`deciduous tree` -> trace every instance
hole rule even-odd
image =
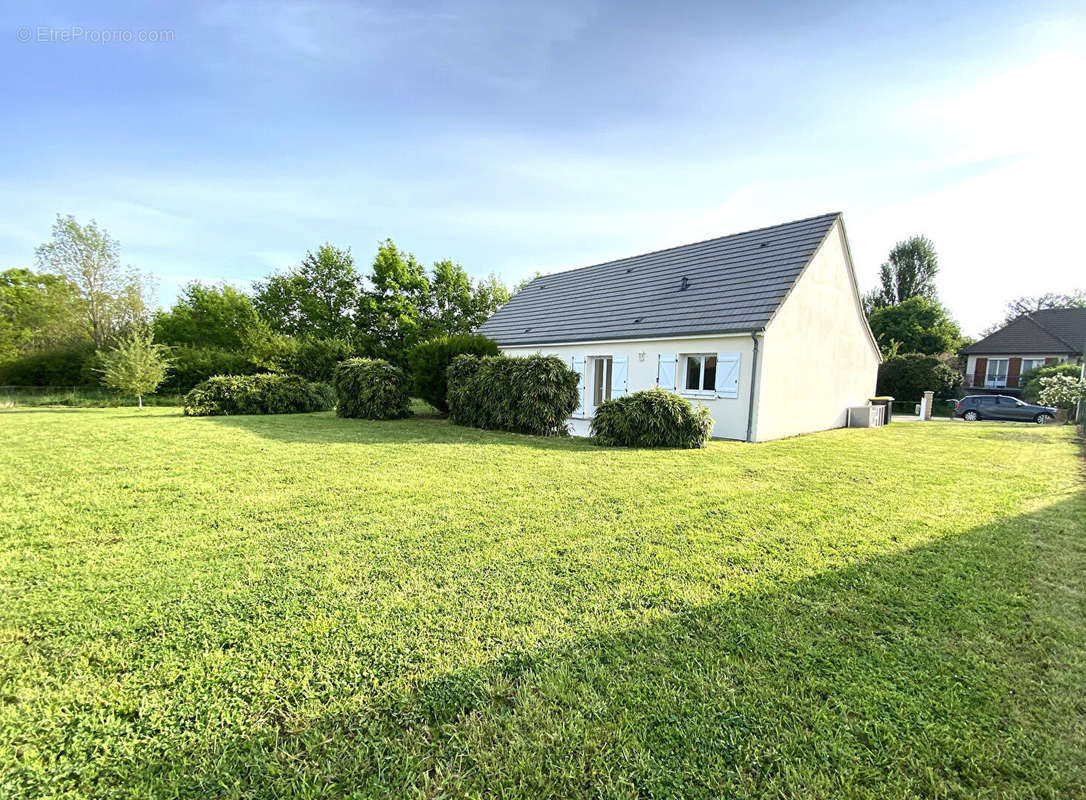
[[[170,364],[165,346],[155,343],[151,331],[138,325],[119,338],[115,347],[101,354],[103,381],[108,387],[136,395],[139,407],[142,408],[142,395],[154,392],[165,378]]]

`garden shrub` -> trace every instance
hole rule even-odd
[[[303,413],[328,410],[335,404],[335,394],[327,384],[307,381],[299,376],[278,374],[260,374],[245,376],[215,376],[199,384],[185,396],[184,414],[191,416]]]
[[[469,354],[480,356],[494,356],[499,354],[498,345],[492,340],[482,335],[462,334],[437,337],[418,344],[409,351],[407,359],[414,395],[423,399],[440,411],[445,413],[450,409],[447,400],[448,383],[447,374],[449,366],[458,355]]]
[[[1029,403],[1036,404],[1040,402],[1040,393],[1042,389],[1042,379],[1059,375],[1077,378],[1081,375],[1081,365],[1064,363],[1039,367],[1022,374],[1020,384],[1022,399]]]
[[[691,449],[704,447],[709,439],[714,423],[707,408],[700,405],[695,409],[688,400],[664,389],[653,388],[606,401],[597,408],[591,424],[591,431],[597,444],[608,446],[637,447],[670,447]]]
[[[90,345],[66,347],[28,354],[3,362],[0,366],[0,385],[25,386],[73,386],[97,384],[99,379],[93,368],[97,365],[94,348]]]
[[[249,375],[264,371],[251,362],[247,356],[237,352],[213,348],[195,347],[177,347],[170,351],[171,363],[170,373],[166,381],[167,386],[188,389],[192,388],[214,376],[238,376]]]
[[[396,419],[409,415],[409,398],[406,386],[406,376],[400,368],[380,359],[352,358],[341,362],[335,368],[333,382],[337,399],[337,413],[343,417],[370,419]]]
[[[880,396],[891,396],[898,400],[911,401],[920,401],[924,391],[933,391],[937,398],[953,397],[961,383],[961,375],[941,361],[937,356],[915,353],[888,357],[879,367],[876,394]]]
[[[291,372],[312,381],[331,383],[336,366],[341,362],[357,355],[349,343],[340,339],[321,338],[308,336],[298,341],[296,349],[291,354]]]
[[[548,436],[568,433],[566,421],[577,408],[579,376],[557,357],[536,355],[523,358],[500,356],[459,355],[453,360],[447,371],[449,416],[454,423],[474,427]]]

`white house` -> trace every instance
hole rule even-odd
[[[570,422],[574,435],[587,435],[594,410],[603,400],[658,385],[708,407],[715,422],[713,437],[760,441],[847,425],[847,407],[865,404],[874,391],[880,354],[862,310],[842,217],[834,213],[535,278],[478,330],[496,341],[507,356],[557,355],[581,375],[581,405]]]

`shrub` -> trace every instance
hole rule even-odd
[[[1061,363],[1041,367],[1022,373],[1020,385],[1022,397],[1026,402],[1036,404],[1040,402],[1040,394],[1042,387],[1042,378],[1061,375],[1076,378],[1080,377],[1082,366],[1066,363]]]
[[[914,353],[889,357],[879,367],[876,393],[881,396],[891,396],[897,399],[909,401],[918,400],[922,397],[924,391],[932,390],[937,398],[953,397],[961,383],[961,375],[942,362],[936,356]]]
[[[93,347],[88,345],[62,348],[29,354],[7,361],[0,365],[0,385],[27,386],[72,386],[98,383],[98,378],[93,369],[97,364]]]
[[[495,342],[482,335],[461,334],[437,337],[421,343],[411,349],[407,357],[414,395],[423,399],[440,411],[446,412],[450,409],[447,400],[448,383],[447,374],[449,366],[458,355],[469,354],[480,356],[495,356],[500,352]]]
[[[194,387],[214,376],[228,375],[235,376],[249,375],[263,371],[250,361],[248,357],[240,353],[212,348],[178,347],[171,351],[171,369],[167,381],[168,385],[186,389]]]
[[[383,360],[377,359],[352,358],[341,362],[335,368],[333,379],[337,401],[337,413],[343,417],[371,419],[396,419],[409,415],[409,399],[406,387],[406,377],[401,369]]]
[[[246,376],[215,376],[199,384],[186,395],[184,413],[189,416],[301,413],[328,410],[335,404],[335,394],[327,384],[306,381],[299,376],[278,374],[261,374]]]
[[[447,372],[449,414],[454,423],[467,426],[548,436],[567,433],[567,419],[577,408],[579,376],[557,357],[535,355],[524,358],[460,355],[453,360]]]
[[[292,365],[291,372],[312,381],[332,382],[335,369],[339,363],[356,355],[350,344],[340,339],[330,339],[307,336],[298,341],[297,346],[291,356]]]
[[[1039,395],[1039,402],[1044,405],[1064,409],[1074,409],[1078,403],[1086,398],[1086,382],[1075,376],[1057,374],[1040,378],[1041,388]]]
[[[597,444],[608,446],[637,447],[671,447],[691,449],[705,447],[714,424],[707,408],[700,405],[696,409],[684,398],[660,388],[653,388],[603,402],[597,409],[591,424],[591,431]]]

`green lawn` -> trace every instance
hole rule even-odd
[[[760,445],[714,442],[704,451],[634,451],[457,428],[435,418],[376,423],[318,415],[190,419],[173,409],[15,410],[0,412],[0,797],[760,797],[1086,797],[1086,493],[1081,449],[1070,427],[947,423],[836,431]]]

